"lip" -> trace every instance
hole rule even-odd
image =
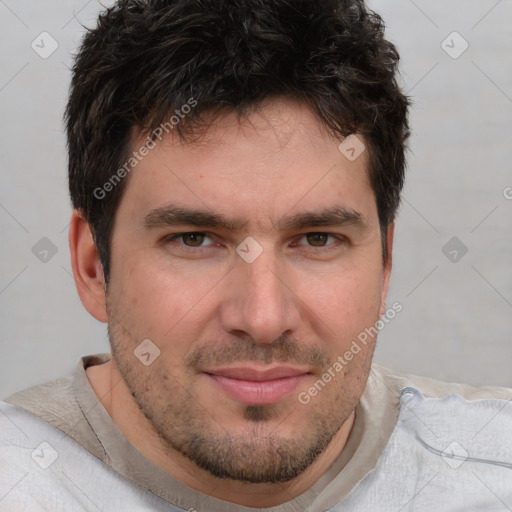
[[[225,394],[235,401],[248,405],[269,405],[274,404],[284,399],[297,388],[309,373],[307,370],[283,366],[266,369],[259,369],[252,367],[235,367],[219,369],[204,372]]]

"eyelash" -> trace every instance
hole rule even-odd
[[[323,250],[323,252],[331,250],[341,244],[344,245],[349,243],[349,240],[344,236],[326,232],[308,232],[300,235],[300,239],[301,239],[310,235],[325,235],[337,239],[338,243],[334,244],[333,243],[322,246],[309,245],[310,248]],[[214,241],[206,232],[191,231],[193,232],[186,232],[178,233],[166,236],[164,240],[166,242],[175,242],[186,235],[204,235]],[[183,243],[178,243],[183,249],[189,252],[197,253],[197,249],[204,249],[219,244],[215,243],[206,246],[201,245],[199,246],[188,246]],[[299,245],[294,242],[294,246]]]

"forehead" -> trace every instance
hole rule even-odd
[[[217,118],[201,136],[193,140],[183,140],[171,132],[153,146],[131,172],[120,208],[129,204],[132,211],[138,210],[139,214],[171,203],[229,214],[236,211],[238,219],[245,217],[248,222],[269,221],[295,209],[302,211],[321,206],[327,207],[339,205],[357,210],[367,210],[365,216],[371,216],[373,196],[368,177],[368,159],[365,151],[355,160],[349,159],[338,147],[341,141],[328,132],[307,106],[296,102],[280,100],[267,103],[242,117],[230,112]],[[132,137],[131,151],[135,152],[146,144],[148,137],[139,133]]]

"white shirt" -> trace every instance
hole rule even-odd
[[[291,501],[275,507],[256,509],[222,501],[193,490],[169,476],[146,459],[124,438],[97,399],[87,379],[84,367],[106,361],[107,355],[82,358],[73,379],[63,379],[19,393],[0,403],[0,512],[79,511],[100,511],[247,512],[257,510],[268,512],[414,512],[512,511],[512,390],[505,388],[476,388],[405,375],[374,365],[364,394],[356,411],[356,419],[348,443],[339,458],[311,489]]]

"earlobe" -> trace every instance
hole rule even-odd
[[[105,287],[103,270],[88,222],[80,211],[74,209],[71,219],[69,234],[69,243],[71,255],[71,263],[76,286],[82,303],[88,312],[100,322],[107,322]]]
[[[395,224],[393,223],[388,226],[386,235],[387,243],[387,257],[386,262],[383,267],[383,280],[381,298],[379,313],[379,318],[385,314],[386,308],[386,301],[391,273],[392,267],[392,254],[394,235],[394,230]]]

